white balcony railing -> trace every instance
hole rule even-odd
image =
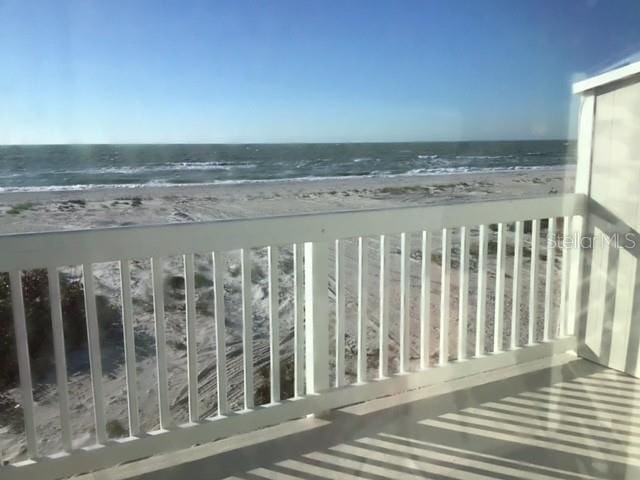
[[[362,401],[548,355],[575,347],[569,302],[570,276],[567,250],[563,251],[560,281],[555,278],[555,245],[542,243],[541,220],[549,220],[546,238],[553,238],[557,218],[567,233],[571,219],[585,214],[586,196],[564,195],[555,197],[366,211],[306,215],[171,225],[11,235],[0,236],[0,271],[9,275],[28,459],[0,467],[1,478],[54,478],[104,468],[115,464],[178,449]],[[42,455],[36,421],[21,272],[47,268],[55,359],[62,452]],[[74,448],[69,394],[58,269],[70,266],[82,267],[96,445]],[[94,265],[106,262],[119,262],[128,413],[129,437],[122,439],[108,439],[99,321],[96,307]],[[150,259],[155,329],[159,429],[144,432],[139,419],[130,264],[133,259]],[[188,423],[178,425],[172,418],[168,385],[162,262],[167,257],[183,255],[185,290]],[[200,414],[195,323],[194,254],[212,252],[216,334],[217,414],[205,418]],[[250,263],[249,248],[268,247],[268,311],[270,339],[270,404],[255,406]],[[243,410],[233,412],[228,403],[225,334],[224,281],[219,258],[231,251],[240,251],[242,310],[238,324],[242,325]],[[294,397],[283,401],[280,390],[280,345],[278,252],[281,246],[293,247],[294,257],[292,292],[294,303]],[[345,373],[345,238],[358,240],[356,380],[348,383]],[[389,372],[390,307],[397,302],[390,300],[389,241],[400,234],[398,372]],[[431,234],[441,238],[440,300],[439,304],[437,365],[431,365],[431,335]],[[420,318],[411,318],[409,293],[411,240],[420,237]],[[378,373],[373,376],[367,369],[367,329],[372,327],[367,314],[375,310],[377,315]],[[451,307],[452,241],[459,250],[458,304]],[[522,269],[524,221],[530,221],[530,268]],[[506,276],[507,234],[509,224],[514,224],[512,278]],[[330,348],[330,310],[335,306],[335,359]],[[496,225],[496,252],[488,250],[489,225]],[[485,322],[493,322],[493,348],[487,348]],[[469,232],[478,233],[479,251],[469,250]],[[473,276],[477,305],[469,305],[469,279]],[[379,291],[379,305],[367,305],[367,291]],[[371,237],[379,250],[380,259],[368,259]],[[495,261],[495,284],[487,274],[489,256]],[[544,318],[543,338],[538,337],[534,326],[538,317]],[[379,285],[371,285],[371,268],[378,268]],[[493,311],[486,307],[488,294],[496,292]],[[504,312],[505,295],[511,293],[512,311]],[[541,250],[547,249],[546,268],[538,258]],[[560,291],[559,310],[554,309],[553,295]],[[470,259],[477,267],[477,273],[469,272]],[[521,305],[526,305],[527,319],[521,315]],[[334,250],[335,263],[330,265],[330,251]],[[528,298],[522,298],[523,286],[527,286]],[[457,345],[457,352],[449,352],[451,345]],[[475,340],[466,336],[475,330]]]

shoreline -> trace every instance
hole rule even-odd
[[[249,180],[205,183],[163,184],[137,184],[89,185],[85,188],[66,188],[62,186],[57,190],[38,190],[0,191],[0,203],[7,201],[20,201],[26,199],[39,199],[46,200],[50,198],[68,199],[68,197],[99,198],[111,199],[115,195],[126,193],[143,194],[155,196],[160,193],[164,193],[168,196],[172,196],[178,193],[184,193],[186,189],[191,193],[199,193],[210,190],[247,189],[254,190],[275,188],[287,186],[299,187],[304,186],[316,187],[331,184],[341,188],[376,183],[381,184],[402,184],[429,183],[436,181],[459,181],[474,177],[503,177],[555,173],[573,173],[575,169],[574,165],[540,167],[506,170],[495,170],[408,175],[404,174],[380,176],[376,175],[332,177],[305,177],[286,179]]]
[[[573,191],[574,169],[535,169],[534,171],[450,174],[446,175],[325,179],[317,180],[215,185],[188,185],[165,187],[112,188],[78,191],[62,191],[6,193],[0,194],[0,234],[175,223],[310,213],[426,205],[554,195]]]

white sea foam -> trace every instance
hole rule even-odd
[[[424,176],[447,175],[471,173],[493,173],[521,171],[556,170],[575,169],[575,165],[557,165],[553,166],[520,166],[485,168],[474,167],[428,168],[421,168],[413,169],[403,173],[392,174],[387,171],[375,171],[370,174],[364,175],[332,176],[309,176],[296,178],[224,180],[210,182],[188,183],[179,183],[158,179],[143,183],[97,184],[85,184],[38,186],[0,187],[0,193],[45,192],[57,192],[111,189],[130,189],[156,187],[197,187],[223,185],[257,184],[334,181],[341,181],[362,178],[390,178],[412,176]]]
[[[222,170],[245,169],[255,168],[256,164],[244,164],[242,163],[232,164],[221,162],[186,162],[174,162],[161,165],[141,166],[132,167],[128,166],[118,167],[105,167],[94,169],[70,171],[66,171],[65,173],[93,174],[120,173],[124,174],[150,172],[183,171],[207,171]]]
[[[404,173],[389,176],[393,177],[402,176],[420,175],[421,176],[454,174],[469,173],[495,173],[521,171],[552,170],[562,170],[576,167],[572,165],[555,165],[553,166],[516,166],[494,167],[485,168],[479,167],[452,167],[430,168],[417,168]]]
[[[160,165],[134,166],[113,166],[82,169],[48,170],[33,172],[18,173],[0,176],[0,178],[10,178],[24,176],[60,175],[97,175],[114,174],[119,175],[139,174],[151,172],[194,171],[211,171],[222,170],[226,171],[238,169],[248,169],[255,168],[256,164],[246,163],[241,163],[233,164],[222,162],[174,162]]]
[[[465,160],[487,160],[508,159],[512,159],[517,157],[514,155],[457,155],[453,158]]]
[[[370,161],[374,160],[370,157],[359,157],[361,158],[356,158],[352,159],[352,162],[357,163],[369,161]]]

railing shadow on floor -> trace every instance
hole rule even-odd
[[[364,414],[348,413],[345,409],[332,412],[324,418],[328,423],[316,428],[270,440],[143,475],[139,480],[188,479],[260,478],[298,479],[303,478],[519,478],[536,479],[637,478],[640,474],[640,450],[632,437],[640,431],[640,423],[625,422],[633,408],[633,383],[617,383],[617,377],[608,377],[605,369],[589,362],[578,360],[563,365],[403,404]],[[613,384],[621,388],[610,388],[609,401],[597,393]],[[584,394],[580,401],[573,393]]]

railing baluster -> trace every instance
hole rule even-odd
[[[565,216],[563,219],[563,229],[562,256],[561,279],[561,295],[560,302],[559,325],[559,334],[562,338],[567,335],[568,310],[567,305],[569,277],[570,270],[569,266],[570,258],[570,249],[565,247],[565,243],[569,236],[571,221],[571,217]]]
[[[389,238],[385,235],[380,235],[380,272],[379,295],[379,311],[380,323],[379,332],[380,336],[379,341],[379,378],[385,378],[388,376],[388,360],[389,356],[388,349],[389,323],[389,290],[386,285],[389,280]]]
[[[270,329],[270,359],[271,403],[276,403],[281,400],[280,389],[280,355],[279,310],[278,254],[278,246],[268,246],[268,253],[269,285],[269,307]]]
[[[479,225],[479,242],[478,265],[477,296],[476,329],[475,357],[479,357],[485,354],[485,349],[486,308],[487,282],[487,256],[488,238],[486,225]]]
[[[469,268],[469,232],[466,226],[460,227],[460,255],[459,278],[459,308],[458,331],[458,361],[463,360],[467,358],[467,343],[468,321],[468,302]]]
[[[345,261],[344,248],[344,242],[341,240],[335,240],[335,291],[336,325],[336,369],[335,386],[339,387],[345,384],[345,304],[344,265]]]
[[[30,458],[37,457],[37,440],[35,424],[33,392],[27,330],[22,287],[21,271],[10,271],[10,280],[12,311],[14,325],[21,394],[21,400],[24,420],[27,445],[27,451]]]
[[[499,352],[503,350],[504,311],[504,293],[505,271],[505,249],[506,245],[505,234],[505,227],[504,223],[498,223],[497,251],[496,268],[496,287],[494,329],[494,352]]]
[[[135,351],[135,342],[133,324],[133,309],[130,279],[130,268],[128,260],[120,260],[120,276],[122,308],[123,328],[123,335],[125,355],[125,365],[127,389],[128,419],[129,425],[129,436],[135,436],[140,433],[139,424],[139,411],[137,385],[136,358]]]
[[[539,220],[536,219],[532,220],[531,237],[530,277],[529,306],[528,345],[531,345],[535,343],[535,326],[537,318],[538,283],[539,229]]]
[[[162,260],[157,257],[152,257],[151,262],[155,324],[156,349],[157,359],[157,372],[160,424],[161,429],[165,430],[171,427],[172,423],[169,406],[168,389],[168,378],[166,354],[166,324],[164,302],[163,275],[162,270]]]
[[[198,403],[198,372],[197,368],[196,335],[195,280],[194,263],[194,254],[185,254],[183,257],[185,282],[186,324],[187,358],[187,370],[189,413],[189,421],[194,423],[199,420]]]
[[[425,369],[429,367],[430,354],[431,306],[431,232],[424,230],[422,234],[421,286],[420,319],[420,355],[421,369]]]
[[[247,410],[254,408],[254,371],[253,348],[253,321],[252,306],[251,283],[251,260],[248,249],[241,249],[241,271],[242,305],[242,328],[243,360],[244,382],[244,408]]]
[[[522,283],[521,277],[522,259],[523,229],[523,221],[517,221],[515,225],[514,259],[513,270],[512,312],[511,319],[511,335],[510,348],[515,349],[519,346],[520,328],[520,302]]]
[[[305,370],[306,382],[306,392],[311,395],[316,394],[329,387],[328,313],[328,244],[323,242],[309,242],[304,245],[305,285],[305,310],[306,366]]]
[[[401,256],[400,301],[400,358],[399,367],[400,373],[405,373],[409,370],[410,352],[410,344],[409,293],[410,288],[409,253],[409,239],[407,233],[401,233]]]
[[[567,303],[567,335],[576,335],[578,331],[578,325],[581,308],[580,309],[583,285],[583,272],[585,257],[583,242],[586,225],[584,216],[573,216],[570,227],[572,236],[575,243],[571,253],[568,294]]]
[[[368,283],[368,239],[365,237],[359,237],[358,244],[358,306],[357,329],[357,382],[362,383],[366,381],[366,355],[367,351],[366,332],[367,287]]]
[[[543,339],[545,342],[550,340],[551,323],[553,304],[553,281],[555,257],[555,241],[556,223],[555,218],[548,218],[547,241],[547,252],[546,271],[545,294],[545,308],[543,332]]]
[[[94,404],[94,412],[96,432],[96,439],[98,444],[104,444],[107,439],[106,431],[105,414],[102,374],[102,362],[100,346],[100,340],[94,286],[92,264],[83,264],[82,268],[83,274],[84,297],[88,339],[88,345],[90,366],[92,387]]]
[[[57,389],[60,412],[62,445],[65,451],[69,451],[72,447],[72,442],[69,411],[69,402],[67,382],[67,369],[64,336],[64,329],[62,316],[60,288],[58,270],[54,267],[49,267],[47,271],[49,295],[52,325]]]
[[[214,282],[214,304],[215,326],[216,358],[217,387],[218,415],[223,416],[228,413],[227,382],[226,361],[226,341],[224,297],[224,281],[223,276],[224,264],[221,252],[212,252],[212,259]]]
[[[293,246],[294,264],[294,363],[294,397],[302,397],[304,394],[304,298],[303,269],[304,265],[303,248],[303,244],[296,244]]]
[[[450,298],[450,267],[451,245],[451,231],[446,228],[442,230],[442,248],[441,287],[440,318],[439,360],[440,366],[448,363],[449,340]]]

